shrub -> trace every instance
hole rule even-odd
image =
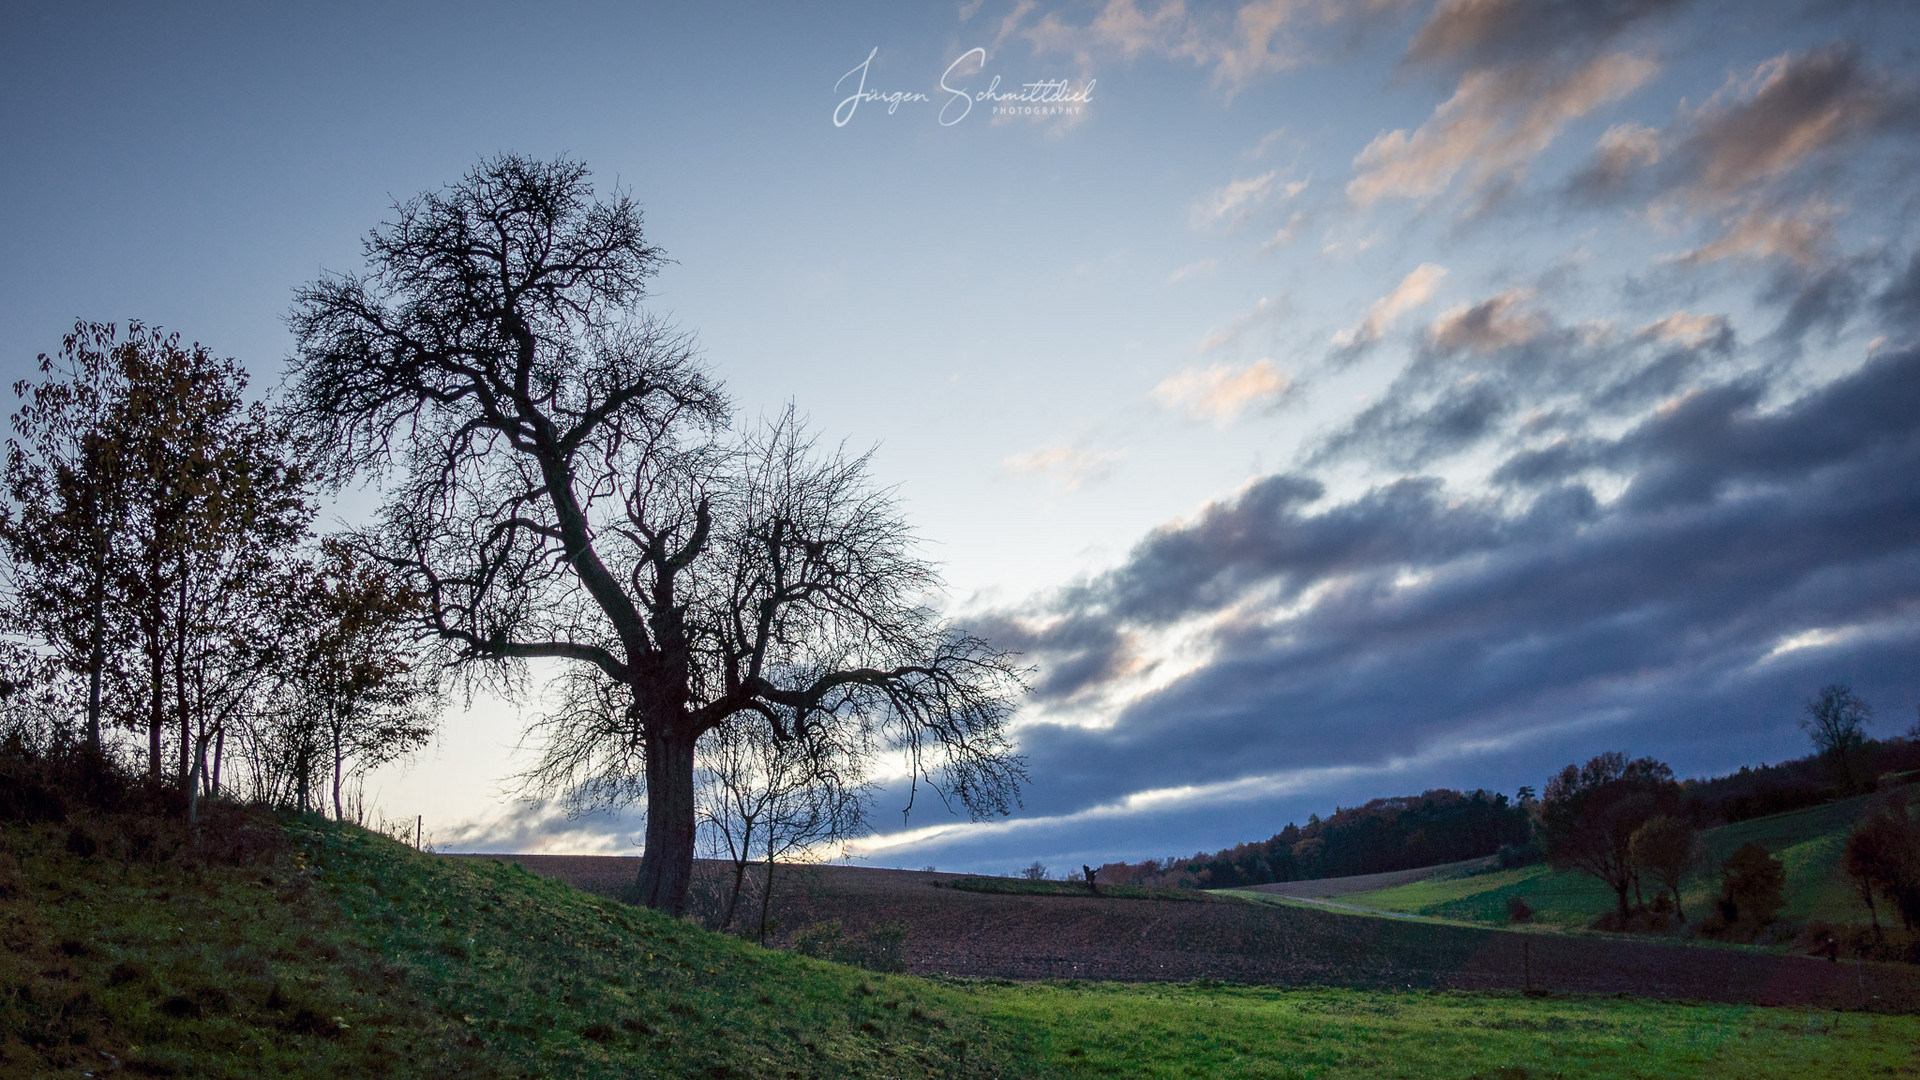
[[[1502,869],[1510,869],[1539,863],[1545,860],[1546,854],[1537,841],[1531,840],[1521,844],[1502,844],[1496,854],[1497,865]]]
[[[1878,895],[1892,905],[1910,931],[1920,925],[1920,825],[1913,821],[1903,793],[1896,793],[1882,801],[1856,823],[1845,845],[1843,863],[1860,897],[1867,905],[1877,932],[1879,924],[1873,898]]]
[[[806,956],[824,959],[830,958],[839,946],[843,935],[843,928],[840,920],[835,919],[810,925],[797,933],[792,942],[792,950]]]
[[[1784,904],[1784,866],[1756,842],[1747,842],[1722,863],[1721,892],[1718,904],[1720,919],[1728,925],[1757,929],[1774,921]]]
[[[1535,912],[1522,896],[1515,894],[1509,896],[1507,902],[1507,910],[1510,921],[1517,923],[1525,923],[1530,921]]]
[[[841,920],[830,920],[809,926],[795,935],[792,944],[793,951],[808,956],[866,968],[873,971],[899,973],[907,970],[903,944],[911,927],[903,921],[895,919],[881,924],[860,935],[846,935]]]

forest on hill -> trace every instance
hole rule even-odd
[[[1377,798],[1357,807],[1337,808],[1327,819],[1312,814],[1305,825],[1290,823],[1268,839],[1184,857],[1108,863],[1097,870],[1101,883],[1223,888],[1397,871],[1496,855],[1507,865],[1522,865],[1544,857],[1534,838],[1535,791],[1523,787],[1514,798],[1480,789],[1469,792],[1438,788],[1414,795]],[[1853,782],[1836,775],[1831,754],[1817,753],[1779,763],[1745,767],[1724,776],[1683,780],[1680,785],[1686,817],[1699,828],[1812,806],[1853,794]],[[1896,777],[1920,769],[1920,739],[1896,737],[1884,740],[1864,739],[1854,748],[1854,769],[1863,777]]]

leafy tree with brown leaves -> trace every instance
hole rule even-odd
[[[1684,923],[1685,917],[1680,894],[1681,881],[1697,862],[1700,856],[1697,830],[1684,818],[1662,813],[1647,820],[1632,833],[1629,843],[1631,860],[1636,870],[1657,882],[1670,896],[1677,917]]]
[[[1623,918],[1631,914],[1627,896],[1637,877],[1631,844],[1635,831],[1652,818],[1677,811],[1681,795],[1669,766],[1651,758],[1629,759],[1617,751],[1595,756],[1583,766],[1569,765],[1549,780],[1539,802],[1540,837],[1554,866],[1586,872],[1604,882],[1615,894],[1618,914]]]
[[[1909,931],[1920,926],[1920,822],[1915,821],[1904,792],[1896,791],[1883,798],[1854,824],[1844,848],[1843,864],[1868,910],[1877,936],[1881,932],[1874,899],[1877,894],[1893,906]]]
[[[357,775],[418,750],[431,738],[440,701],[435,673],[424,663],[417,637],[424,600],[399,573],[359,552],[343,538],[327,538],[315,558],[294,568],[285,585],[290,602],[282,624],[282,698],[257,739],[291,787],[292,802],[303,811],[314,806],[313,783],[323,774],[330,783],[332,811],[337,820],[347,818],[343,788]]]
[[[215,781],[207,757],[254,695],[271,655],[267,610],[275,598],[261,589],[272,567],[303,537],[312,513],[301,467],[288,459],[289,440],[262,403],[246,401],[247,376],[238,363],[137,321],[126,327],[82,322],[65,338],[59,356],[40,358],[44,382],[21,381],[6,470],[9,502],[3,534],[15,567],[19,615],[66,666],[87,681],[86,740],[98,747],[103,715],[147,734],[148,772],[157,779],[168,763],[162,747],[171,738],[179,785],[195,794]]]

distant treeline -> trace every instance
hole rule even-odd
[[[1482,790],[1433,789],[1419,795],[1375,799],[1359,807],[1338,808],[1328,819],[1311,816],[1305,826],[1290,823],[1271,838],[1213,852],[1138,863],[1112,862],[1099,868],[1099,883],[1224,888],[1402,870],[1499,854],[1506,865],[1534,861],[1541,857],[1533,840],[1532,791],[1523,789],[1524,802]],[[1746,767],[1722,777],[1682,781],[1686,815],[1700,829],[1810,806],[1845,795],[1826,756],[1817,754],[1772,765]],[[1920,739],[1893,738],[1885,741],[1864,740],[1855,751],[1865,776],[1893,778],[1920,769]]]
[[[1138,864],[1110,863],[1100,869],[1099,882],[1175,885],[1203,888],[1223,888],[1400,870],[1494,854],[1503,847],[1528,845],[1532,833],[1527,810],[1501,794],[1478,790],[1470,793],[1438,788],[1419,795],[1375,799],[1359,807],[1338,809],[1326,820],[1313,815],[1305,826],[1290,823],[1270,839],[1184,859],[1150,860]]]
[[[1813,806],[1846,794],[1836,782],[1833,764],[1827,755],[1816,754],[1771,765],[1740,768],[1737,772],[1711,779],[1681,781],[1688,815],[1701,828]],[[1864,739],[1853,751],[1862,776],[1892,780],[1920,768],[1920,740],[1897,737],[1885,740]]]

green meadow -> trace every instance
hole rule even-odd
[[[474,1076],[601,1077],[1766,1077],[1913,1075],[1920,1018],[1614,999],[1183,984],[1017,983],[890,976],[762,948],[537,877],[506,863],[437,858],[352,827],[306,818],[288,822],[284,849],[246,865],[75,853],[67,825],[7,826],[0,897],[8,945],[0,1070],[11,1076],[74,1076],[86,1071],[202,1077]]]
[[[1700,867],[1682,887],[1683,908],[1691,921],[1708,915],[1718,894],[1718,864],[1746,842],[1757,842],[1781,861],[1786,873],[1783,918],[1798,922],[1817,920],[1843,925],[1867,923],[1868,913],[1849,884],[1840,862],[1847,832],[1867,806],[1870,796],[1861,796],[1801,810],[1753,819],[1709,830],[1703,837],[1705,854]],[[1614,905],[1611,891],[1594,878],[1577,872],[1556,872],[1538,865],[1502,871],[1432,878],[1390,888],[1338,897],[1338,901],[1352,906],[1490,924],[1507,924],[1509,897],[1519,896],[1534,910],[1533,922],[1557,928],[1583,928]]]

